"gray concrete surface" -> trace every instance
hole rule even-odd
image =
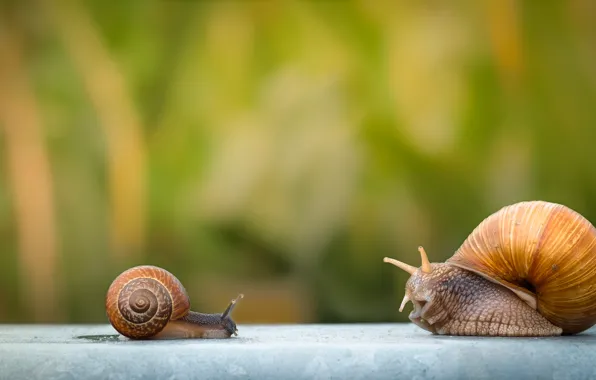
[[[297,325],[253,326],[239,325],[239,336],[228,340],[190,340],[138,342],[119,337],[110,325],[76,326],[0,325],[0,379],[259,379],[550,379],[596,379],[596,328],[578,336],[549,338],[490,338],[433,336],[410,324],[376,324],[372,325]]]

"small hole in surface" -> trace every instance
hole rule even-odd
[[[419,301],[418,302],[418,303],[420,307],[420,309],[424,308],[424,307],[427,303],[427,301],[423,300]]]
[[[519,284],[519,285],[528,290],[534,294],[536,294],[536,290],[535,286],[525,279],[522,279]]]

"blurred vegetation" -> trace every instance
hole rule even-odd
[[[236,310],[237,322],[367,322],[407,320],[407,312],[397,313],[407,275],[381,261],[388,255],[418,266],[417,245],[424,245],[433,262],[447,259],[482,219],[503,206],[521,200],[542,199],[566,204],[596,222],[596,49],[596,5],[591,1],[545,2],[487,1],[483,2],[309,1],[41,1],[3,1],[0,10],[0,322],[106,322],[103,299],[111,280],[129,266],[148,263],[173,271],[187,288],[195,311],[218,312],[240,291],[247,295]]]

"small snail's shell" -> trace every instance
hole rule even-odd
[[[578,333],[587,329],[596,323],[596,230],[590,222],[578,213],[564,206],[541,201],[515,203],[503,208],[485,219],[469,236],[448,263],[473,271],[492,281],[500,283],[512,289],[552,323],[562,328],[564,334]]]
[[[128,269],[117,277],[109,287],[106,298],[106,309],[109,320],[113,327],[124,336],[137,339],[150,337],[161,331],[170,320],[178,319],[186,315],[190,309],[190,301],[185,289],[176,277],[164,269],[152,266],[139,266]]]

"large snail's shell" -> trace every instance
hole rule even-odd
[[[176,277],[164,269],[153,266],[139,266],[127,270],[118,276],[112,283],[108,290],[106,297],[106,312],[113,327],[124,336],[137,339],[150,337],[161,331],[169,321],[181,318],[190,311],[190,301],[185,289]]]
[[[587,329],[596,323],[596,230],[590,222],[578,213],[564,206],[541,201],[517,203],[502,209],[486,218],[470,235],[455,254],[447,262],[475,272],[509,287],[533,306],[552,323],[562,328],[564,334],[578,333]]]

